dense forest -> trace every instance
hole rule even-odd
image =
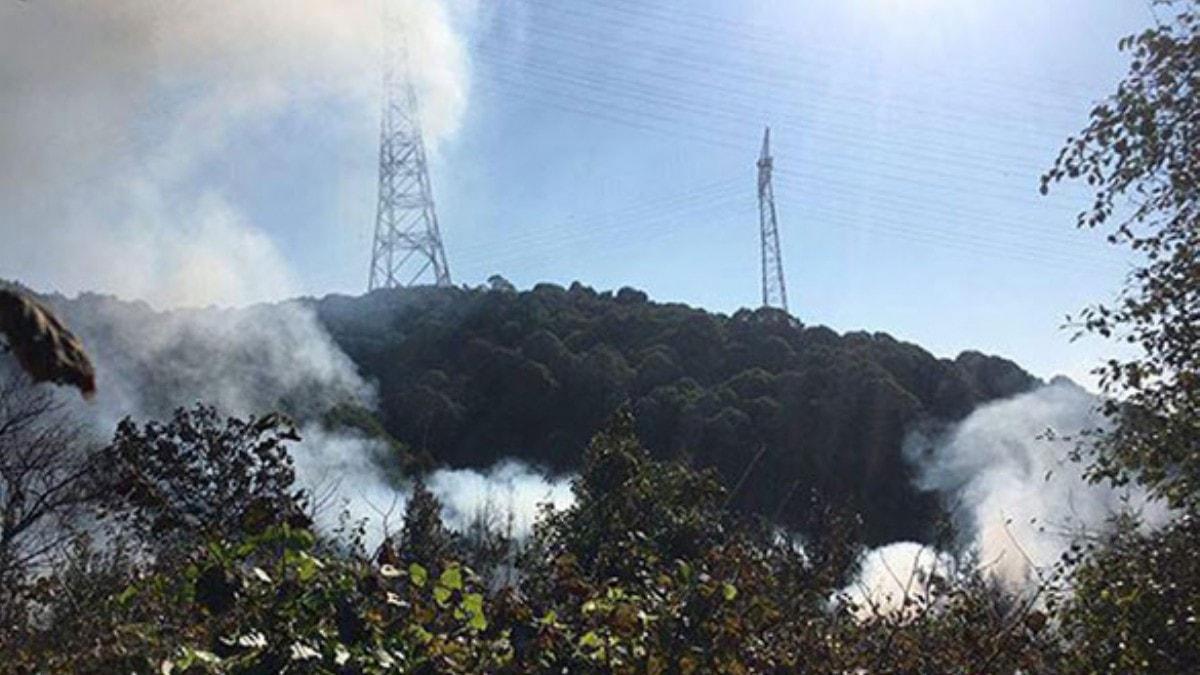
[[[727,486],[742,483],[732,503],[804,530],[805,506],[813,496],[861,513],[868,543],[928,539],[937,502],[913,489],[901,446],[914,425],[941,425],[961,419],[981,403],[1029,390],[1039,382],[1010,361],[970,351],[948,361],[882,333],[838,333],[821,326],[806,326],[776,309],[742,310],[729,317],[686,306],[651,302],[641,291],[598,292],[577,282],[567,289],[547,283],[521,293],[496,277],[490,289],[436,289],[381,290],[364,297],[330,296],[314,303],[321,322],[366,377],[378,384],[380,420],[388,432],[420,455],[454,466],[482,466],[512,456],[558,471],[577,470],[588,440],[620,405],[628,403],[635,416],[639,436],[655,457],[683,461],[700,468],[715,468]]]
[[[912,461],[903,448],[911,430],[943,427],[963,418],[980,404],[1030,390],[1040,383],[1009,360],[969,351],[950,361],[881,333],[837,333],[825,327],[806,326],[776,309],[742,310],[729,317],[682,305],[653,303],[640,291],[597,292],[577,282],[567,289],[547,283],[521,293],[497,278],[490,288],[421,288],[381,290],[360,297],[338,296],[244,309],[155,311],[146,305],[93,294],[45,297],[70,320],[105,365],[117,364],[125,413],[161,418],[200,399],[241,413],[280,408],[302,424],[313,422],[387,439],[392,453],[377,458],[381,470],[398,479],[442,466],[486,468],[503,459],[518,459],[559,475],[578,471],[587,442],[622,405],[633,413],[639,437],[654,457],[714,469],[726,487],[739,486],[729,505],[770,518],[799,532],[812,531],[813,500],[861,515],[864,542],[930,541],[941,514],[937,496],[914,488]],[[333,355],[346,354],[365,385],[333,379],[317,371],[283,381],[290,355],[327,333]],[[238,400],[229,401],[225,381],[237,380]]]

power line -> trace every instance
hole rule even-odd
[[[706,82],[714,82],[723,78],[740,83],[753,83],[772,89],[821,87],[827,83],[820,81],[810,81],[793,71],[774,70],[774,75],[764,74],[763,69],[717,63],[708,55],[697,57],[671,51],[659,51],[641,43],[620,45],[584,34],[536,25],[524,28],[529,34],[568,45],[556,54],[556,61],[562,61],[563,52],[571,58],[577,59],[581,47],[608,54],[618,47],[623,60],[619,67],[623,70],[638,70],[644,74],[649,69],[632,66],[627,62],[634,56],[680,67],[682,71],[658,76],[677,81],[687,81],[688,73],[703,73]],[[926,119],[933,118],[943,122],[980,123],[981,117],[994,127],[1003,127],[1018,132],[1028,132],[1027,124],[997,118],[995,105],[964,112],[944,107],[934,108],[919,102],[915,103],[904,100],[887,102],[885,107],[879,99],[867,95],[836,91],[822,93],[822,97],[908,112]],[[539,49],[547,49],[545,43],[535,45]],[[1011,97],[999,100],[1012,101]]]
[[[960,222],[987,226],[989,232],[1001,231],[1020,237],[1023,241],[1038,242],[1042,244],[1074,247],[1080,245],[1080,240],[1067,234],[1022,224],[1022,219],[998,216],[986,211],[968,210],[962,207],[934,203],[910,197],[902,193],[877,192],[856,190],[814,172],[779,173],[784,179],[781,184],[786,188],[790,186],[788,178],[799,178],[798,183],[801,187],[794,191],[785,190],[783,199],[790,200],[792,195],[802,195],[806,202],[822,203],[832,196],[840,209],[868,206],[874,212],[884,211],[892,215],[911,215],[929,222]]]
[[[917,186],[937,191],[965,196],[969,194],[973,200],[981,196],[988,196],[988,192],[975,186],[969,191],[952,188],[940,183],[929,185],[924,181],[909,175],[881,172],[877,164],[865,163],[847,165],[842,163],[842,160],[830,158],[823,161],[828,165],[847,169],[865,177],[880,179],[887,182],[908,182]],[[614,107],[609,106],[605,108],[609,113],[605,118],[620,123],[631,123],[628,119],[613,116]],[[686,137],[708,143],[720,141],[719,137],[709,136],[699,137],[688,133]],[[649,130],[669,134],[674,133],[670,127],[646,125],[637,125],[644,126]],[[1011,205],[1013,194],[994,193],[993,197],[1004,200]],[[574,111],[583,114],[590,114],[594,111],[584,108],[575,108]],[[1031,189],[1028,194],[1030,200],[1042,199]],[[783,169],[785,175],[794,174],[791,170]],[[1039,208],[1052,205],[1044,202],[1038,205]],[[536,98],[540,103],[546,99]],[[819,176],[828,182],[828,177]],[[722,147],[728,144],[721,142]]]
[[[739,45],[739,51],[755,54],[773,62],[792,60],[807,62],[823,67],[828,65],[828,60],[815,61],[804,56],[812,51],[837,58],[857,54],[854,50],[806,41],[800,50],[796,42],[777,33],[777,26],[747,23],[679,7],[660,9],[641,0],[609,0],[605,2],[588,4],[586,13],[578,5],[568,8],[556,3],[533,0],[526,0],[527,4],[560,13],[567,12],[583,19],[593,27],[598,19],[616,16],[627,19],[617,24],[624,28],[643,31],[656,35],[672,35],[681,37],[683,42],[698,42],[680,27],[696,29],[725,44],[731,36],[742,39],[746,44]],[[1040,89],[1048,97],[1074,101],[1062,95],[1064,91],[1074,89],[1082,99],[1090,93],[1090,88],[1083,84],[1054,77],[1044,72],[1032,73],[1023,81],[992,78],[983,74],[988,68],[975,66],[973,70],[973,83],[985,83],[993,88],[1012,92],[1029,93],[1038,81],[1054,85],[1055,89]],[[943,79],[950,71],[923,66],[910,66],[930,78]],[[766,45],[774,45],[778,50],[761,50]]]
[[[711,214],[712,210],[723,206],[746,202],[734,198],[742,191],[740,186],[731,186],[721,190],[713,190],[703,187],[667,198],[654,198],[632,202],[626,208],[582,219],[568,219],[557,222],[553,227],[505,238],[505,244],[514,247],[524,247],[541,246],[548,242],[578,239],[570,230],[583,230],[589,233],[619,234],[627,229],[633,234],[646,222],[645,217],[661,214],[666,210],[675,215],[685,215],[694,212]],[[484,257],[494,248],[489,244],[468,245],[458,248],[466,254],[479,253]],[[624,227],[607,227],[614,221],[628,224]]]
[[[648,243],[667,237],[694,231],[695,215],[667,213],[631,222],[623,226],[561,235],[544,242],[492,252],[469,258],[472,262],[493,265],[507,261],[526,260],[530,258],[542,259],[577,253],[586,246],[587,260],[605,259],[633,247],[644,250]],[[728,200],[722,206],[742,206],[737,210],[730,210],[720,217],[713,217],[711,208],[707,213],[706,224],[718,224],[732,220],[743,222],[753,210],[741,200]]]
[[[697,134],[671,127],[669,119],[658,117],[659,125],[636,119],[646,116],[637,111],[621,111],[618,115],[607,109],[599,109],[595,101],[585,101],[585,105],[576,105],[571,102],[565,103],[561,101],[538,96],[536,91],[532,92],[522,88],[514,90],[481,83],[480,87],[485,90],[489,90],[503,97],[514,95],[531,100],[539,105],[606,121],[620,125],[639,129],[659,135],[664,135],[703,144],[737,150],[739,146],[732,142],[716,137]],[[553,96],[558,93],[551,89],[547,93]],[[662,121],[669,122],[667,127],[662,126]],[[590,109],[586,103],[590,103],[594,106]]]
[[[631,98],[651,104],[676,110],[684,109],[694,113],[741,124],[748,118],[763,117],[763,112],[751,110],[736,98],[724,93],[710,100],[695,99],[660,88],[617,78],[576,73],[559,67],[528,63],[520,64],[498,58],[487,48],[476,47],[476,54],[482,56],[485,62],[494,67],[519,70],[537,81],[550,80],[565,87],[564,93],[572,87],[582,88],[591,93],[597,93],[599,88],[605,92],[624,98]],[[1023,161],[1002,153],[990,153],[983,159],[973,161],[970,155],[963,156],[961,148],[952,148],[933,142],[914,142],[899,138],[869,141],[858,137],[861,133],[861,128],[819,120],[810,120],[805,127],[814,129],[806,135],[885,149],[889,147],[919,151],[932,149],[954,154],[942,154],[935,157],[924,155],[940,162],[952,162],[991,172],[1007,174],[1005,169],[997,165],[995,159],[1006,158],[1015,161]],[[785,126],[799,125],[794,117],[784,116]]]
[[[506,96],[514,95],[529,98],[540,104],[652,132],[658,135],[672,136],[705,144],[734,149],[739,142],[744,143],[744,136],[721,127],[689,125],[707,132],[701,135],[678,127],[679,119],[654,111],[628,108],[596,97],[596,92],[548,85],[536,82],[520,81],[501,75],[492,79],[510,88],[500,88],[484,83],[482,88],[495,90]],[[1031,177],[1029,192],[1013,193],[1011,184],[967,176],[962,173],[928,168],[922,168],[922,176],[941,179],[939,183],[913,179],[911,163],[899,164],[875,156],[861,162],[849,163],[841,157],[823,158],[823,165],[860,173],[866,173],[942,191],[946,190],[946,184],[960,183],[969,179],[971,196],[990,196],[1011,201],[1017,195],[1031,199],[1039,199]],[[895,174],[884,174],[874,170],[879,167],[893,168],[903,173]],[[570,100],[574,105],[565,105],[554,98]],[[1042,205],[1056,208],[1053,202],[1041,201]],[[981,185],[1000,189],[991,191],[980,189]]]

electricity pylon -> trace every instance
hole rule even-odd
[[[772,179],[773,159],[770,154],[769,143],[769,126],[764,133],[762,149],[757,163],[758,171],[758,192],[762,265],[762,303],[764,307],[775,307],[788,311],[787,295],[784,278],[778,226]]]
[[[438,287],[451,285],[451,277],[439,230],[427,165],[427,157],[420,124],[416,93],[412,81],[398,17],[386,8],[392,3],[385,3],[384,20],[383,106],[380,138],[378,200],[368,289],[411,286],[429,280]]]

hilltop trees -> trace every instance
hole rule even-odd
[[[726,317],[679,305],[653,303],[633,288],[604,294],[577,283],[566,289],[544,283],[529,291],[420,288],[378,291],[362,298],[329,297],[316,303],[319,318],[364,374],[377,380],[381,395],[381,421],[388,432],[414,450],[453,466],[484,466],[514,456],[559,472],[578,469],[590,437],[620,405],[630,404],[640,437],[654,458],[679,460],[715,470],[727,487],[747,477],[730,504],[739,510],[780,517],[789,527],[808,528],[805,507],[813,494],[864,514],[863,534],[869,543],[927,538],[938,507],[935,499],[912,488],[901,448],[906,428],[914,422],[959,420],[981,402],[1027,390],[1037,381],[1009,361],[970,353],[955,361],[937,359],[921,349],[883,334],[852,333],[842,336],[824,327],[807,327],[775,310],[743,310]]]

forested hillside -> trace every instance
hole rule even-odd
[[[577,282],[568,289],[546,283],[520,293],[498,280],[490,290],[426,288],[377,292],[361,297],[330,296],[315,302],[319,319],[366,377],[379,383],[381,423],[394,437],[440,464],[482,466],[513,455],[555,470],[574,470],[589,439],[615,409],[628,401],[635,416],[639,436],[654,455],[717,469],[729,488],[745,477],[733,503],[804,530],[812,495],[863,514],[866,542],[925,539],[937,506],[933,497],[915,491],[901,450],[905,434],[916,424],[937,424],[961,419],[980,403],[1031,389],[1037,381],[1010,361],[973,352],[948,361],[882,333],[837,333],[822,326],[807,326],[775,310],[740,311],[729,317],[677,304],[657,304],[635,289],[599,293]]]
[[[814,529],[812,501],[862,514],[865,543],[927,539],[938,509],[936,497],[916,490],[902,448],[906,433],[919,425],[938,425],[962,419],[979,404],[1031,389],[1038,381],[1010,361],[969,351],[949,361],[882,333],[836,333],[771,310],[742,310],[729,317],[682,305],[651,302],[641,291],[597,292],[576,282],[568,289],[546,283],[523,293],[499,282],[489,289],[417,288],[245,308],[156,311],[146,305],[93,294],[45,297],[60,309],[100,358],[102,391],[120,404],[113,414],[164,419],[177,406],[204,400],[242,414],[281,409],[305,423],[319,420],[330,426],[352,426],[399,441],[383,467],[390,474],[438,466],[487,467],[504,458],[518,458],[557,473],[575,471],[590,437],[626,402],[635,416],[639,438],[656,457],[716,468],[728,488],[743,482],[731,498],[732,506],[765,515],[804,532]],[[345,374],[355,370],[378,390],[374,413],[363,385]]]

